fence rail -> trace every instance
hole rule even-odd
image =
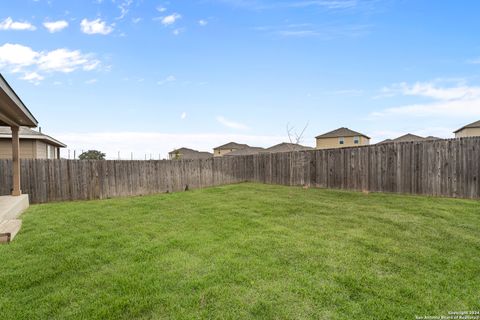
[[[383,144],[362,147],[241,156],[200,160],[174,161],[91,161],[69,160],[21,160],[22,192],[29,193],[32,204],[55,201],[97,199],[178,191],[249,181],[272,184],[291,185],[307,185],[315,187],[417,194],[480,199],[480,138],[470,138],[416,142]],[[12,180],[11,160],[0,160],[0,195],[10,194]]]

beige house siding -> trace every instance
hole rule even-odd
[[[456,138],[468,137],[479,136],[480,136],[480,128],[465,128],[455,133]]]
[[[20,143],[20,158],[29,159],[33,159],[35,156],[35,141],[33,140],[21,140]],[[1,139],[0,140],[0,159],[12,159],[12,145],[11,140]]]
[[[317,138],[316,141],[316,148],[319,149],[329,149],[333,148],[352,147],[361,146],[370,144],[370,139],[367,138],[363,136],[358,136],[359,140],[359,143],[357,144],[354,143],[354,138],[356,137],[343,137],[321,138]],[[340,138],[343,138],[344,143],[340,145]]]
[[[20,140],[20,159],[47,159],[48,152],[46,148],[50,148],[50,159],[54,159],[58,158],[59,151],[57,147],[47,144],[41,141],[35,140]],[[0,139],[0,159],[12,159],[12,145],[11,140],[7,139]]]
[[[39,141],[37,141],[37,158],[41,159],[45,159],[47,158],[47,154],[46,143]]]
[[[236,149],[215,149],[214,152],[214,157],[221,157],[233,151],[238,150]]]

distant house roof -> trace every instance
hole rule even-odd
[[[54,146],[63,148],[67,147],[65,144],[53,138],[38,131],[33,130],[25,127],[20,127],[19,133],[19,137],[22,141],[22,139],[41,140],[49,144]],[[0,127],[0,139],[11,139],[12,137],[11,127]]]
[[[214,148],[214,150],[223,149],[241,149],[249,147],[247,144],[239,144],[234,142],[230,142],[230,143],[225,144]]]
[[[169,151],[169,155],[174,155],[178,153],[182,156],[182,159],[206,159],[214,156],[212,154],[208,152],[203,152],[187,148],[181,147],[183,148],[176,149],[170,152]]]
[[[318,136],[317,135],[316,139],[327,138],[346,137],[359,136],[363,136],[367,138],[367,139],[371,139],[367,135],[357,132],[345,127],[342,127],[337,129]]]
[[[313,150],[313,148],[307,146],[303,146],[299,144],[289,143],[284,143],[286,142],[278,144],[266,149],[265,151],[272,153],[284,152],[297,151],[309,150]]]
[[[480,120],[475,122],[474,122],[463,127],[455,131],[454,132],[454,133],[458,133],[460,131],[464,129],[471,128],[480,128]]]
[[[394,142],[394,140],[390,139],[386,139],[377,143],[378,144],[382,144]]]
[[[426,140],[425,138],[420,136],[409,133],[392,140],[395,142],[405,142],[418,141],[422,141]]]
[[[181,147],[183,148],[176,149],[170,152],[169,153],[169,154],[182,153],[182,154],[195,153],[199,152],[199,151],[187,148]]]
[[[424,141],[435,140],[442,139],[437,137],[431,136],[425,138],[420,136],[409,133],[394,139],[387,139],[378,143],[379,144],[389,143],[396,142],[407,142]]]
[[[265,151],[265,149],[264,148],[256,147],[248,147],[246,148],[238,149],[234,151],[230,152],[225,155],[226,157],[231,156],[238,156],[253,155],[261,153]]]

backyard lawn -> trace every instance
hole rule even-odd
[[[23,216],[23,229],[12,244],[0,246],[0,319],[235,319],[239,318],[278,319],[413,319],[417,316],[441,316],[453,311],[480,311],[480,202],[463,200],[382,194],[373,194],[253,184],[249,183],[180,193],[85,202],[58,203],[32,206]]]

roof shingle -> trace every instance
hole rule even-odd
[[[223,149],[241,149],[249,147],[247,144],[241,144],[234,142],[230,142],[228,143],[214,148],[214,150]]]
[[[212,154],[208,152],[203,152],[187,148],[181,147],[183,148],[176,149],[170,152],[169,151],[169,155],[173,155],[177,153],[181,155],[181,159],[187,160],[198,159],[207,159],[213,157],[213,154]]]
[[[246,147],[248,148],[239,149],[235,150],[224,155],[227,157],[228,156],[238,156],[253,155],[261,153],[265,151],[265,149],[264,148],[256,147]]]
[[[265,151],[272,153],[287,152],[296,151],[313,150],[313,148],[307,146],[303,146],[299,144],[290,143],[286,143],[284,142],[266,149]]]
[[[363,136],[367,138],[367,139],[371,139],[367,135],[357,132],[345,127],[340,127],[342,128],[339,128],[321,135],[317,136],[316,139],[325,138],[347,137],[358,136]]]

